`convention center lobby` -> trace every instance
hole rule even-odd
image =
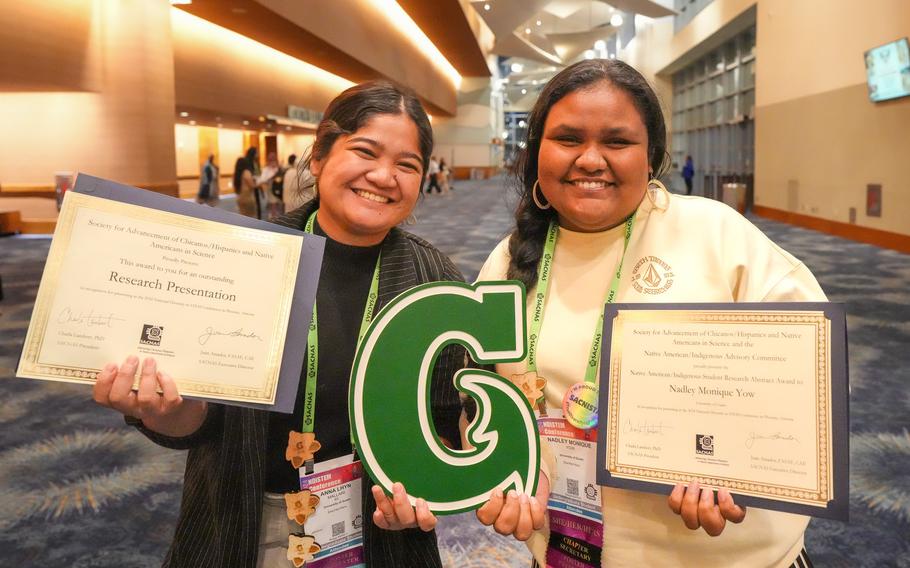
[[[624,566],[910,568],[910,0],[45,0],[0,2],[0,565],[12,567],[295,566],[428,566],[498,568]],[[435,389],[416,397],[422,431],[410,443],[392,386],[380,402],[359,399],[371,352],[395,308],[418,296],[410,287],[459,277],[465,281],[522,280],[528,302],[515,305],[517,353],[488,361],[486,376],[454,373],[481,348],[453,331],[422,363]],[[641,386],[639,401],[617,360],[638,353],[603,312],[702,305],[703,313],[764,314],[762,302],[782,311],[790,301],[812,304],[763,323],[772,336],[809,312],[827,318],[804,354],[773,350],[749,364],[736,362],[765,406],[748,415],[743,383],[699,382],[659,356],[676,399]],[[486,499],[448,508],[420,495],[374,515],[369,475],[385,479],[378,439],[366,437],[371,410],[403,432],[388,443],[414,455],[411,474],[455,487],[466,479],[442,465],[492,456],[507,437],[478,376],[504,381],[528,423],[531,473],[509,486],[495,524]],[[213,312],[184,313],[182,323],[162,323],[173,306],[146,301],[164,284],[192,302],[233,300],[234,276],[246,280],[235,314],[275,309],[278,340],[245,327],[199,334],[200,358],[222,356],[209,347],[241,340],[266,344],[274,404],[247,397],[252,382],[224,388],[166,371],[183,346],[165,343]],[[303,480],[352,445],[360,452],[347,502],[303,484],[315,509],[296,514],[280,500],[280,543],[264,545],[271,471]],[[789,359],[808,359],[806,388],[766,384],[754,377]],[[601,403],[586,426],[570,421],[576,389],[588,386]],[[116,305],[140,312],[137,330],[101,336],[130,317],[95,293],[100,286],[117,284]],[[679,410],[619,421],[620,409],[662,407],[692,399],[698,420]],[[299,460],[280,425],[293,418],[314,446]],[[319,499],[351,514],[321,533]],[[508,492],[532,479],[549,493],[549,504]],[[622,448],[635,435],[644,454],[664,452],[651,469]],[[234,381],[248,360],[239,348],[219,363]],[[335,342],[316,339],[345,329],[349,351],[333,366]],[[213,253],[180,232],[205,226]],[[295,249],[293,276],[285,264],[265,261]],[[440,425],[445,390],[454,438]],[[318,370],[344,367],[337,381],[317,380]],[[672,429],[696,423],[676,449]],[[150,376],[131,355],[158,359]],[[422,533],[429,501],[436,533]],[[413,326],[401,344],[419,340],[424,326]],[[229,247],[243,237],[253,244],[243,254]],[[701,343],[745,350],[751,342]],[[524,507],[507,529],[506,508]],[[726,452],[753,457],[741,468]],[[133,219],[130,229],[102,219]],[[693,474],[672,460],[705,468]],[[587,454],[565,441],[574,434]]]

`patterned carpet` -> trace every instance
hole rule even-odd
[[[143,567],[159,566],[170,540],[178,510],[184,455],[155,446],[122,423],[118,416],[93,404],[88,387],[12,379],[50,241],[46,239],[0,237],[0,269],[5,297],[0,303],[0,566]],[[910,566],[910,434],[907,430],[910,408],[910,256],[758,219],[753,219],[773,240],[806,262],[832,300],[847,303],[851,385],[851,523],[812,520],[806,544],[817,567]],[[419,203],[416,224],[408,228],[430,240],[454,259],[469,280],[475,277],[486,256],[511,225],[509,198],[501,180],[459,182],[449,197],[429,196]],[[470,515],[441,518],[439,536],[444,562],[452,567],[528,567],[529,555],[519,543],[501,537],[479,525]]]

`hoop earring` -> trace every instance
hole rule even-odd
[[[661,181],[656,178],[652,178],[648,181],[648,185],[646,189],[646,194],[648,198],[652,204],[655,208],[660,208],[652,195],[652,187],[658,191],[669,196],[669,192],[665,186]]]
[[[415,225],[418,221],[416,214],[412,211],[405,220],[405,224],[410,226],[411,225]]]
[[[549,202],[545,205],[541,204],[541,203],[537,196],[537,190],[539,187],[539,179],[537,179],[532,187],[532,199],[537,207],[542,210],[550,209],[551,205]]]

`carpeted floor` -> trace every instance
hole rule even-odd
[[[87,387],[15,379],[13,376],[50,240],[0,237],[0,269],[5,297],[0,303],[0,566],[142,567],[159,566],[172,534],[179,504],[184,455],[155,446],[123,424],[116,414],[94,405]],[[812,520],[807,535],[807,546],[817,567],[910,566],[910,386],[910,256],[758,219],[753,219],[773,240],[806,262],[832,300],[847,303],[850,350],[851,400],[851,523]],[[417,211],[417,223],[408,229],[431,240],[454,259],[469,280],[473,280],[489,251],[503,237],[511,223],[509,194],[502,190],[502,179],[477,182],[460,182],[449,197],[435,195],[422,199]],[[439,536],[444,562],[451,567],[528,567],[529,556],[521,545],[483,528],[469,515],[441,518]]]

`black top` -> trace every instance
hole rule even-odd
[[[322,448],[315,454],[315,462],[322,462],[352,453],[348,415],[348,390],[351,370],[366,301],[381,245],[362,247],[346,245],[333,240],[322,230],[317,221],[314,225],[314,233],[327,238],[316,299],[317,304],[319,348],[314,433]],[[285,457],[289,430],[301,431],[307,370],[304,364],[293,415],[270,412],[269,423],[265,488],[268,492],[283,493],[299,490],[299,473]]]
[[[197,431],[185,437],[168,437],[136,425],[143,434],[164,447],[188,450],[181,506],[173,541],[163,564],[163,568],[256,568],[259,547],[270,413],[259,409],[210,404],[205,421]],[[453,263],[423,239],[393,227],[382,245],[382,261],[376,310],[380,310],[402,292],[425,282],[463,280]],[[434,530],[426,534],[418,528],[386,532],[370,522],[363,522],[365,563],[371,568],[442,568]],[[433,371],[430,400],[434,425],[439,436],[456,443],[460,440],[458,422],[463,408],[451,377],[466,364],[466,349],[453,343],[439,353]],[[319,204],[314,199],[274,222],[301,231],[308,217]],[[362,487],[361,517],[369,521],[376,506],[370,490],[372,482],[365,477]]]

